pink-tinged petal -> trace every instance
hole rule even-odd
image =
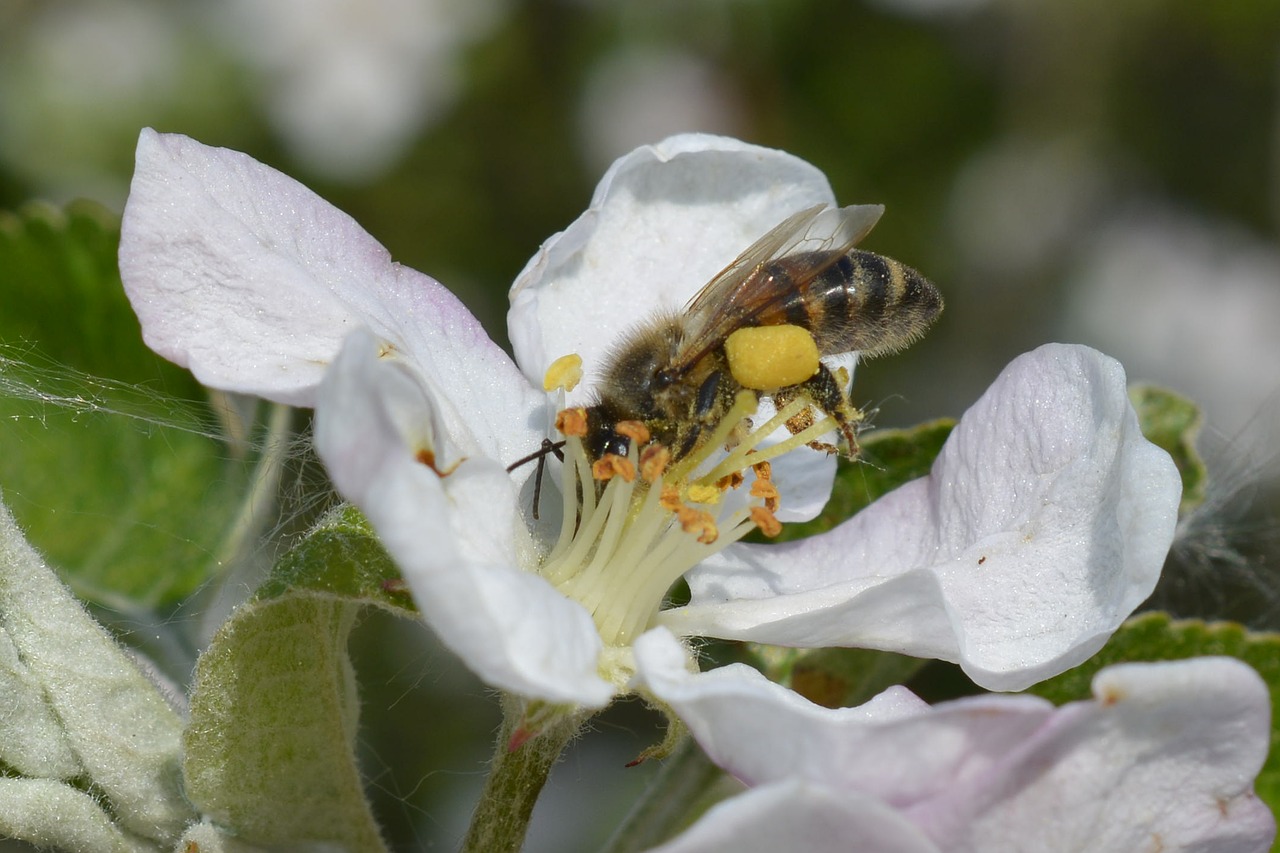
[[[1143,437],[1127,397],[1123,370],[1117,362],[1083,346],[1048,345],[1015,360],[957,425],[928,476],[903,486],[829,533],[782,546],[737,546],[691,573],[692,605],[662,614],[662,622],[678,632],[792,645],[846,645],[878,648],[957,661],[976,682],[990,689],[1017,690],[1089,658],[1153,588],[1173,536],[1181,485],[1171,458]]]
[[[1275,819],[1251,788],[1265,760],[1270,740],[1270,700],[1266,685],[1247,665],[1230,658],[1205,658],[1154,664],[1125,664],[1104,669],[1094,680],[1094,699],[1057,708],[1031,696],[984,695],[925,707],[899,687],[856,709],[825,709],[807,702],[741,665],[694,675],[683,662],[681,645],[659,628],[636,643],[638,681],[679,715],[714,762],[752,786],[771,786],[790,780],[831,790],[851,800],[871,796],[892,807],[945,850],[962,852],[1188,850],[1254,853],[1269,850],[1275,835]]]
[[[480,456],[466,457],[431,428],[438,421],[431,397],[410,365],[391,357],[370,333],[358,330],[342,348],[318,392],[315,433],[317,449],[339,491],[363,510],[399,567],[426,622],[461,659],[488,684],[531,698],[598,708],[607,703],[615,690],[596,673],[602,642],[589,614],[537,576],[519,569],[521,552],[530,547],[516,511],[516,487],[500,462]]]
[[[750,786],[794,778],[875,796],[897,807],[936,797],[975,778],[1042,726],[1052,713],[1052,704],[1034,697],[991,697],[973,701],[984,710],[966,717],[963,725],[949,724],[905,688],[893,687],[858,707],[831,710],[812,703],[744,665],[731,665],[696,676],[677,663],[676,650],[682,647],[663,629],[655,629],[636,641],[637,678],[664,703],[673,709],[714,762]],[[903,760],[906,753],[925,755],[925,759]],[[914,745],[904,754],[904,741]]]
[[[1270,741],[1270,702],[1266,686],[1250,667],[1230,658],[1203,658],[1153,664],[1128,664],[1104,669],[1094,680],[1095,700],[1063,707],[1048,724],[985,776],[906,812],[928,834],[959,853],[1026,850],[1030,838],[1044,851],[1112,850],[1213,851],[1217,853],[1261,853],[1270,849],[1276,832],[1274,816],[1253,792],[1252,784],[1265,759]],[[954,712],[974,720],[976,713],[956,702]]]
[[[684,833],[651,853],[720,853],[729,849],[737,853],[776,853],[780,851],[811,853],[941,853],[942,849],[891,808],[872,798],[856,796],[800,781],[790,780],[753,789],[716,805]]]
[[[205,384],[303,406],[314,405],[315,388],[349,332],[364,324],[411,359],[435,394],[442,418],[457,440],[474,433],[483,451],[505,456],[527,452],[530,413],[542,401],[458,299],[431,278],[392,262],[387,251],[352,219],[297,182],[239,152],[205,146],[186,137],[144,130],[139,139],[136,168],[122,223],[120,262],[122,279],[151,348],[189,369]]]

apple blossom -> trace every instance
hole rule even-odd
[[[699,675],[689,672],[683,648],[673,636],[657,629],[636,641],[637,675],[644,688],[678,714],[713,761],[750,786],[749,792],[721,803],[685,834],[659,849],[664,853],[730,849],[747,851],[783,849],[775,840],[795,837],[785,848],[800,851],[943,851],[1212,850],[1218,853],[1262,853],[1275,837],[1275,819],[1251,788],[1270,744],[1270,702],[1266,684],[1246,665],[1232,658],[1204,658],[1148,664],[1122,664],[1103,669],[1093,680],[1094,699],[1057,708],[1038,697],[984,695],[929,706],[902,687],[893,687],[858,708],[830,709],[817,706],[740,663]]]
[[[506,691],[551,703],[600,707],[629,682],[634,639],[660,621],[685,636],[741,637],[794,645],[862,645],[957,661],[985,686],[1014,689],[1085,659],[1151,590],[1173,534],[1180,483],[1170,458],[1141,437],[1119,364],[1085,347],[1048,346],[1014,362],[956,429],[929,477],[909,484],[828,534],[786,546],[741,545],[761,500],[737,491],[705,503],[699,524],[681,522],[656,499],[667,485],[689,506],[711,464],[752,470],[742,456],[656,471],[650,489],[621,475],[601,486],[573,438],[552,475],[559,478],[560,512],[534,521],[533,465],[508,468],[543,444],[559,411],[589,402],[603,356],[627,330],[656,310],[676,310],[754,239],[791,212],[835,201],[822,173],[791,155],[719,137],[680,135],[620,158],[604,177],[586,214],[545,244],[514,283],[509,326],[515,361],[494,344],[458,300],[433,279],[396,264],[355,222],[291,180],[241,154],[144,130],[122,230],[120,270],[149,344],[211,386],[316,408],[316,446],[338,490],[364,512],[399,565],[427,623],[482,678]],[[781,520],[813,516],[829,494],[835,460],[803,447],[772,461]],[[697,565],[691,605],[659,612],[669,585]],[[763,405],[744,442],[764,447],[776,432]],[[588,378],[576,386],[555,376],[572,356],[580,357]]]

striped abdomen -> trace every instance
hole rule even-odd
[[[788,295],[752,316],[752,325],[792,324],[810,330],[823,356],[854,351],[869,357],[900,350],[918,339],[936,319],[943,309],[942,297],[934,285],[913,269],[887,257],[858,249],[842,255],[831,252],[812,252],[790,255],[767,263],[756,273],[775,277],[774,288]]]

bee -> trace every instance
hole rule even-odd
[[[866,358],[898,351],[916,341],[938,317],[944,305],[937,288],[918,272],[890,258],[854,248],[876,222],[882,209],[875,205],[836,208],[820,205],[795,213],[767,232],[703,287],[682,312],[659,315],[631,334],[608,355],[594,404],[587,407],[586,450],[593,459],[610,453],[625,455],[630,439],[617,429],[620,423],[639,420],[676,460],[696,449],[724,418],[741,390],[748,389],[772,397],[778,406],[801,395],[836,421],[850,456],[856,455],[855,427],[862,414],[849,400],[848,383],[818,358],[854,352]],[[797,354],[801,372],[761,373],[745,368],[733,345],[741,330],[787,326],[803,331],[796,335],[769,338],[772,348],[809,347],[809,355]],[[788,358],[791,353],[767,353]]]

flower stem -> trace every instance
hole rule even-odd
[[[585,714],[572,711],[547,715],[536,734],[528,735],[532,713],[524,700],[505,694],[503,701],[504,716],[488,777],[461,849],[465,853],[514,853],[522,847],[535,804],[553,766],[586,720]]]
[[[604,853],[637,853],[660,844],[687,828],[713,804],[728,794],[720,786],[729,777],[710,761],[692,738],[686,736],[663,763],[661,769],[652,779],[647,789],[604,847]]]

